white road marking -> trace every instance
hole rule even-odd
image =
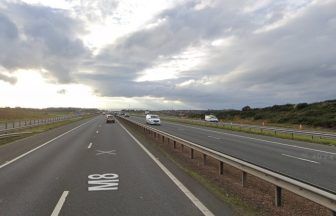
[[[52,139],[37,147],[27,152],[22,154],[15,158],[9,161],[4,163],[5,164],[0,165],[0,169],[20,159],[21,158],[22,158],[31,153],[56,140],[71,132],[88,123],[92,121],[92,120],[89,121],[84,123],[64,133]]]
[[[217,137],[211,136],[207,136],[210,138],[216,139],[219,140],[222,139]]]
[[[64,191],[59,200],[52,213],[51,216],[58,216],[65,201],[65,200],[69,193],[69,191]]]
[[[88,176],[88,191],[99,191],[114,190],[118,190],[119,180],[119,176],[118,174],[110,173],[106,173],[104,174],[93,174]]]
[[[298,157],[292,156],[293,155],[281,154],[284,156],[297,159],[299,160],[306,161],[312,163],[321,164],[319,162],[306,159]]]
[[[107,151],[96,150],[98,153],[95,154],[97,155],[105,154],[116,155],[116,150]]]
[[[282,143],[273,141],[265,140],[257,138],[250,137],[234,134],[227,133],[218,131],[205,129],[191,126],[188,126],[180,124],[170,123],[169,121],[169,124],[171,124],[186,127],[192,128],[209,132],[213,132],[218,134],[222,134],[231,136],[243,138],[253,140],[265,142],[274,144],[286,146],[294,148],[307,150],[314,151],[318,152],[323,153],[329,154],[336,155],[336,152],[331,152],[315,149],[305,147],[297,146],[289,144]]]
[[[121,124],[119,124],[129,135],[145,152],[161,169],[177,186],[191,201],[205,216],[214,216],[214,215],[202,202],[185,187],[169,170],[155,157],[152,153],[148,151],[146,147],[142,144]]]
[[[92,143],[91,142],[88,146],[88,150],[89,149],[92,147]]]

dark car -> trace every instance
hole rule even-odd
[[[114,118],[112,115],[107,115],[106,118],[106,123],[115,123],[115,119]]]

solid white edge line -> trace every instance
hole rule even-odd
[[[35,147],[35,148],[28,151],[29,152],[24,153],[13,159],[4,163],[5,164],[0,165],[0,169],[20,159],[21,158],[25,157],[27,155],[50,143],[67,134],[71,132],[88,123],[93,120],[90,120],[86,122],[66,132],[46,142],[39,146]]]
[[[177,186],[191,201],[204,215],[209,216],[214,216],[214,215],[198,198],[194,195],[166,168],[148,149],[130,133],[123,125],[119,123],[119,124],[129,135],[145,152],[161,169]]]
[[[89,150],[92,146],[92,143],[89,143],[88,148]]]
[[[298,157],[292,156],[293,155],[281,154],[284,156],[297,159],[299,160],[306,161],[312,163],[320,164],[320,162],[310,160]]]
[[[197,127],[189,126],[186,125],[173,123],[169,122],[168,124],[176,125],[186,127],[192,128],[209,132],[213,132],[219,134],[227,135],[237,137],[254,140],[259,141],[261,141],[274,144],[286,146],[294,148],[302,149],[307,150],[314,151],[322,153],[333,154],[331,155],[336,155],[336,153],[315,149],[305,147],[297,146],[289,144],[282,143],[273,141],[265,140],[257,138],[250,137],[234,134],[222,132],[219,131],[206,129]]]
[[[69,192],[70,191],[64,191],[61,196],[52,213],[51,216],[58,216],[61,210],[67,196],[68,196]]]

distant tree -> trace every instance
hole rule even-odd
[[[308,104],[306,103],[298,103],[300,104],[296,104],[295,109],[299,109],[298,110],[308,107]]]
[[[242,111],[250,111],[251,109],[251,107],[249,106],[244,106],[242,109]]]

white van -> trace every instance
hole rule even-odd
[[[158,115],[148,114],[146,116],[146,123],[152,125],[160,125],[161,123],[160,119]]]
[[[213,115],[205,115],[205,121],[212,122],[218,122],[219,121],[217,117]]]

